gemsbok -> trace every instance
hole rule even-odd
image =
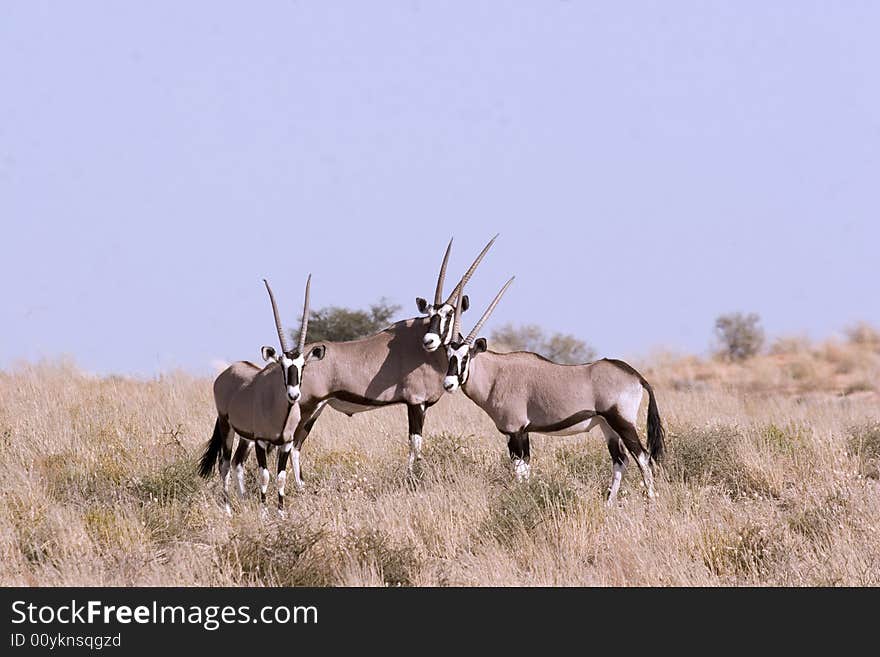
[[[487,340],[477,335],[512,282],[512,277],[499,292],[466,338],[461,337],[461,311],[456,308],[453,331],[457,338],[447,348],[448,361],[444,387],[450,394],[461,388],[467,397],[487,413],[499,431],[508,437],[509,453],[517,480],[528,479],[530,471],[529,434],[570,435],[585,432],[598,425],[604,434],[612,461],[612,478],[608,494],[608,505],[615,501],[627,460],[626,451],[634,457],[640,469],[649,499],[655,496],[652,466],[661,458],[664,447],[664,431],[653,389],[643,376],[624,361],[608,359],[577,365],[558,364],[532,352],[497,353],[487,350]],[[644,389],[648,394],[647,432],[648,450],[643,449],[635,424]]]
[[[248,441],[255,441],[263,446],[260,473],[261,500],[265,504],[269,475],[265,458],[265,447],[269,445],[279,446],[281,454],[289,452],[294,441],[294,431],[301,419],[299,404],[301,395],[304,366],[309,360],[323,358],[323,347],[315,347],[305,356],[304,348],[308,323],[311,275],[307,280],[299,343],[292,349],[283,330],[276,301],[269,283],[263,280],[269,295],[281,348],[280,355],[270,346],[261,347],[262,358],[268,363],[262,368],[248,361],[237,361],[216,377],[213,388],[217,417],[213,434],[200,461],[199,472],[204,479],[210,476],[219,457],[226,510],[230,511],[228,490],[231,454],[235,434]],[[286,472],[280,471],[277,480],[279,510],[283,508]]]
[[[416,298],[417,307],[425,316],[400,321],[373,335],[358,340],[312,344],[305,347],[307,354],[319,348],[327,357],[310,365],[302,386],[302,395],[299,402],[301,418],[295,430],[292,448],[289,453],[295,483],[298,490],[304,489],[300,461],[300,449],[326,405],[350,416],[358,413],[396,404],[405,404],[407,408],[410,451],[407,466],[411,473],[416,461],[421,460],[422,434],[426,412],[444,395],[443,380],[447,367],[447,359],[440,347],[447,345],[453,338],[453,321],[456,309],[461,313],[467,309],[469,301],[461,292],[499,235],[495,235],[486,245],[462,277],[447,299],[443,301],[443,287],[452,244],[450,240],[443,258],[432,305],[422,298]],[[244,468],[250,446],[249,441],[240,441],[233,460],[239,485],[239,491],[243,496]],[[278,456],[278,477],[285,471],[289,452],[281,451]],[[257,458],[265,460],[265,447],[256,443]]]

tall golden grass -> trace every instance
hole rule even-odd
[[[260,516],[253,461],[248,468],[248,498],[236,502],[231,519],[221,509],[219,476],[206,483],[196,476],[196,462],[214,422],[210,380],[175,374],[149,381],[86,377],[69,363],[26,364],[0,374],[0,584],[11,585],[880,585],[880,375],[880,343],[862,331],[846,340],[815,345],[800,339],[778,344],[771,354],[740,364],[658,354],[638,366],[655,385],[668,434],[668,455],[658,480],[659,500],[648,505],[635,468],[626,473],[619,503],[606,510],[603,497],[610,479],[610,461],[599,433],[569,438],[533,437],[531,482],[513,483],[504,441],[485,416],[461,394],[444,398],[427,416],[424,464],[414,481],[406,476],[406,412],[401,406],[350,417],[326,411],[304,447],[305,493],[288,495],[287,516]]]

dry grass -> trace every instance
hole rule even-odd
[[[447,397],[428,414],[424,464],[415,482],[406,478],[405,408],[391,408],[348,418],[327,410],[303,450],[307,492],[288,496],[288,517],[260,519],[253,466],[249,471],[250,494],[229,519],[219,506],[219,478],[206,483],[195,475],[195,461],[213,426],[210,381],[178,374],[147,382],[86,378],[68,364],[27,366],[0,375],[0,450],[3,502],[0,506],[0,584],[32,585],[880,585],[880,415],[877,343],[862,331],[851,342],[817,345],[792,340],[767,356],[736,365],[683,357],[658,358],[644,373],[654,382],[669,435],[668,459],[659,482],[660,499],[649,508],[633,468],[626,474],[619,504],[607,511],[602,503],[611,465],[600,435],[533,439],[533,478],[527,485],[512,483],[504,442],[484,415],[461,395]]]

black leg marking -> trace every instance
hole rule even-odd
[[[294,433],[294,447],[300,450],[318,418],[324,410],[326,404],[322,403],[308,410],[300,409],[303,413],[302,418]],[[301,481],[305,481],[302,471],[302,466],[300,461],[299,475]],[[279,452],[279,471],[281,471],[281,460],[283,452]],[[287,455],[285,456],[284,464],[286,468]]]
[[[625,466],[627,462],[628,458],[624,449],[624,447],[620,439],[619,440],[616,436],[607,442],[608,449],[613,463]]]
[[[286,467],[290,452],[289,450],[279,449],[277,465],[277,472],[276,481],[278,481],[278,475],[285,472],[285,479],[286,477]],[[278,509],[283,511],[284,503],[284,495],[279,488],[278,497]]]
[[[239,492],[239,496],[243,499],[245,494],[244,485],[244,465],[250,453],[251,441],[245,439],[240,437],[238,446],[235,451],[232,462],[232,468],[235,473]]]
[[[646,452],[646,451],[640,440],[635,426],[631,423],[623,418],[617,411],[616,407],[601,414],[609,425],[620,437],[628,451],[638,460],[639,455]]]
[[[257,443],[255,450],[257,460],[260,471],[260,488],[261,504],[265,505],[266,501],[267,470],[267,459],[266,450]]]
[[[245,463],[249,457],[251,442],[244,439],[240,439],[237,449],[235,451],[233,458],[233,466],[236,467]]]
[[[421,404],[408,404],[407,408],[409,431],[410,434],[422,434],[426,410],[425,406]]]
[[[227,424],[228,429],[224,438],[221,450],[220,467],[224,493],[224,502],[227,512],[230,512],[229,485],[229,478],[231,466],[232,447],[234,443],[235,431]]]
[[[650,499],[654,497],[653,475],[651,468],[649,454],[641,442],[635,426],[620,415],[615,407],[602,414],[609,425],[620,437],[626,449],[635,459],[641,472]]]
[[[507,435],[509,436],[508,443],[509,453],[514,469],[514,473],[517,481],[529,480],[530,463],[530,456],[529,433],[525,430],[513,433]]]
[[[508,434],[508,442],[509,454],[511,459],[520,459],[527,463],[530,461],[530,452],[529,435],[527,431]]]
[[[410,450],[408,458],[408,471],[412,474],[415,462],[421,460],[421,455],[422,435],[426,410],[426,404],[408,404],[407,409]]]

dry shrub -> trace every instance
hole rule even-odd
[[[848,451],[856,457],[858,470],[861,475],[875,479],[880,478],[880,422],[851,428],[847,441]]]
[[[819,353],[822,359],[831,365],[835,374],[844,375],[850,374],[858,370],[864,359],[864,355],[859,349],[855,349],[850,345],[841,344],[835,341],[828,341],[822,345]]]
[[[773,533],[773,529],[754,522],[744,522],[733,526],[711,527],[704,530],[698,546],[705,565],[713,575],[723,578],[744,578],[756,580],[766,579],[770,574],[779,540]]]
[[[132,484],[132,488],[138,496],[146,501],[155,501],[160,503],[169,502],[173,500],[186,503],[191,501],[201,489],[202,484],[191,458],[181,457],[161,467],[157,470],[148,472]]]
[[[789,527],[815,544],[826,547],[832,544],[834,537],[843,527],[851,508],[847,494],[837,490],[829,493],[799,497],[785,505],[787,512],[787,522]]]
[[[490,536],[504,546],[510,547],[529,535],[547,520],[563,515],[576,503],[577,495],[568,482],[559,477],[545,478],[534,476],[529,481],[509,485],[491,505],[488,516],[480,528],[480,534]]]
[[[770,348],[769,353],[776,356],[784,356],[808,353],[811,351],[812,344],[809,338],[805,336],[785,336],[775,339]]]
[[[843,391],[843,395],[848,395],[865,392],[876,392],[877,390],[876,386],[873,382],[862,379],[860,379],[847,384]]]
[[[7,510],[14,524],[15,530],[15,541],[20,553],[27,561],[38,564],[53,564],[63,557],[64,545],[62,537],[63,528],[52,513],[48,505],[35,500],[21,498],[15,495],[6,495]]]
[[[822,384],[820,368],[811,355],[807,354],[803,355],[799,354],[783,364],[786,375],[795,383],[800,390],[812,390],[821,388]]]
[[[484,454],[481,444],[485,439],[477,436],[456,434],[446,432],[429,435],[423,444],[423,469],[426,464],[442,464],[442,467],[429,467],[432,482],[443,481],[449,482],[475,471],[485,471],[489,465],[484,458]]]
[[[241,523],[239,528],[219,550],[220,567],[237,582],[248,585],[293,586],[325,586],[335,584],[334,562],[323,559],[316,546],[326,532],[322,528],[313,526],[308,518],[298,518],[245,522]]]
[[[852,344],[875,350],[880,350],[880,330],[866,322],[859,322],[846,328],[844,332],[847,337],[848,341]]]
[[[569,474],[576,479],[595,486],[599,482],[606,483],[610,479],[612,463],[608,450],[585,449],[581,446],[570,446],[557,449],[555,455],[558,464]]]
[[[736,445],[744,440],[743,432],[738,427],[711,427],[702,429],[693,429],[670,436],[670,444],[664,463],[664,470],[668,478],[698,485],[727,482],[736,484],[745,465],[740,459]]]
[[[410,586],[414,584],[421,565],[414,545],[400,544],[391,538],[387,533],[377,529],[359,529],[345,537],[345,551],[363,566],[376,568],[386,586]]]
[[[727,494],[737,497],[779,497],[787,482],[786,472],[780,470],[775,464],[784,456],[791,457],[811,447],[799,428],[793,426],[782,429],[772,424],[762,430],[745,430],[739,427],[714,427],[690,430],[672,437],[669,452],[664,463],[664,471],[670,479],[694,486],[710,486],[719,488]]]

